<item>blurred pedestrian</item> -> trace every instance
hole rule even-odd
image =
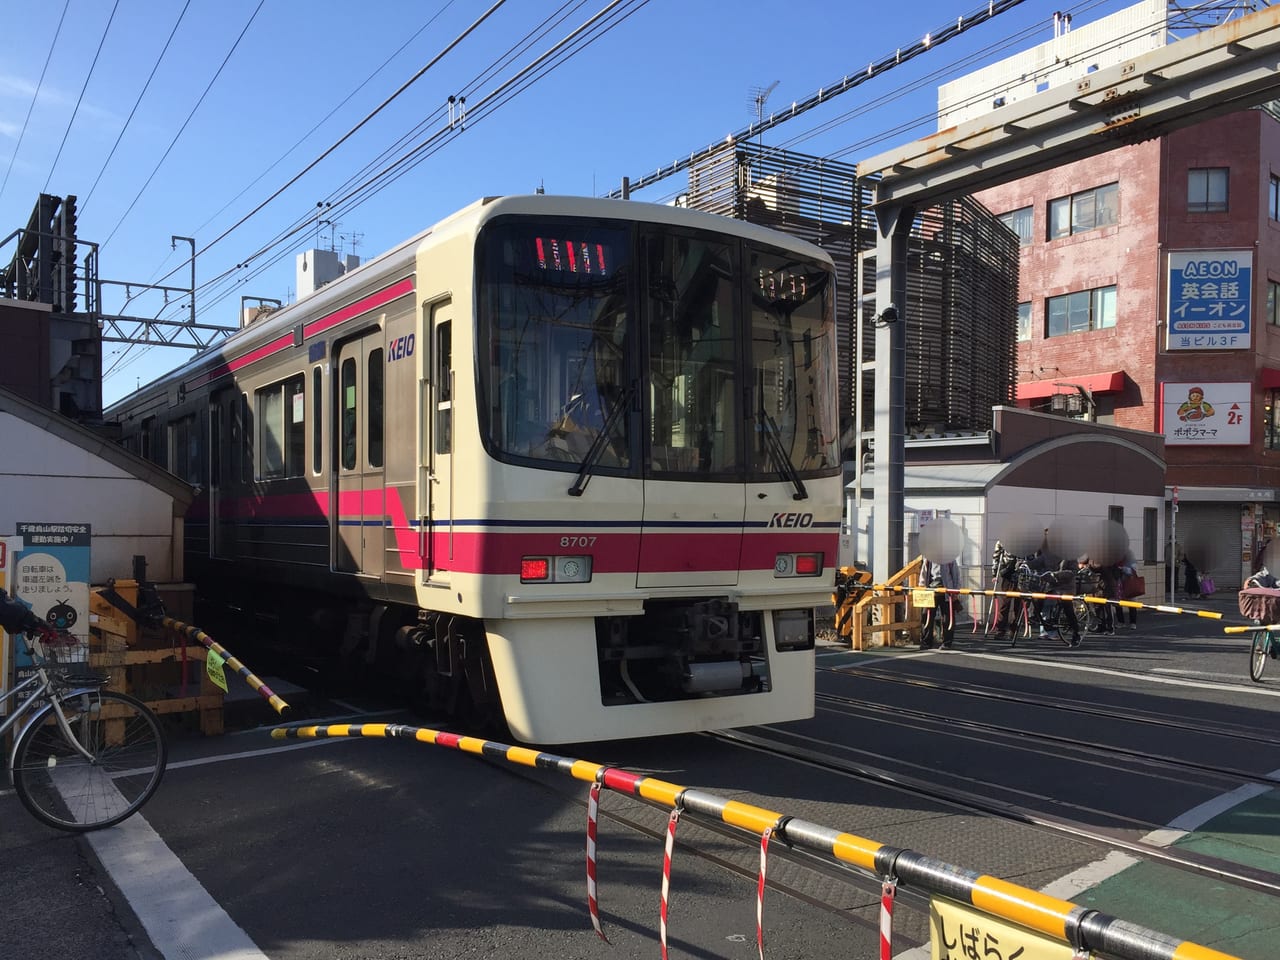
[[[927,649],[936,645],[946,648],[952,647],[955,632],[954,593],[935,592],[935,607],[926,609],[922,622],[920,648]],[[954,561],[941,563],[924,557],[919,576],[919,586],[935,589],[940,588],[957,589],[959,585],[958,567]]]
[[[1098,595],[1109,601],[1118,600],[1117,583],[1114,568],[1108,564],[1085,558],[1098,586]],[[1115,635],[1113,603],[1098,604],[1098,633],[1106,635]]]

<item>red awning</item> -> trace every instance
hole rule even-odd
[[[1264,367],[1259,372],[1260,385],[1264,388],[1269,389],[1275,389],[1280,388],[1280,370]]]
[[[1060,393],[1072,393],[1075,385],[1084,386],[1092,395],[1119,392],[1124,388],[1126,376],[1123,371],[1112,372],[1082,376],[1066,376],[1051,379],[1017,383],[1016,399],[1020,401],[1048,397]]]

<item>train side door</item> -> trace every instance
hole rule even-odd
[[[208,500],[210,557],[234,560],[235,553],[237,513],[237,484],[241,451],[238,446],[245,426],[240,422],[239,393],[233,389],[222,389],[213,394],[209,408],[209,428],[210,443]]]
[[[222,479],[221,473],[224,461],[224,413],[220,396],[214,395],[208,407],[209,426],[208,491],[209,556],[214,558],[220,555]]]
[[[334,453],[336,492],[336,508],[333,515],[334,565],[340,571],[377,576],[382,574],[386,535],[384,463],[384,350],[381,330],[374,330],[361,337],[343,343],[336,348],[335,361],[337,394],[336,449]]]
[[[423,459],[426,474],[424,556],[425,582],[447,584],[454,556],[452,497],[453,407],[454,374],[452,364],[452,302],[446,298],[428,306],[424,337],[430,345],[424,403],[425,435]]]

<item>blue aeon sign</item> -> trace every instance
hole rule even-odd
[[[1253,251],[1198,250],[1169,253],[1167,346],[1168,350],[1202,350],[1247,349],[1251,346]]]

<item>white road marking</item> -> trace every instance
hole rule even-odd
[[[126,899],[164,960],[269,960],[173,853],[140,813],[115,826],[85,835],[101,862]]]

